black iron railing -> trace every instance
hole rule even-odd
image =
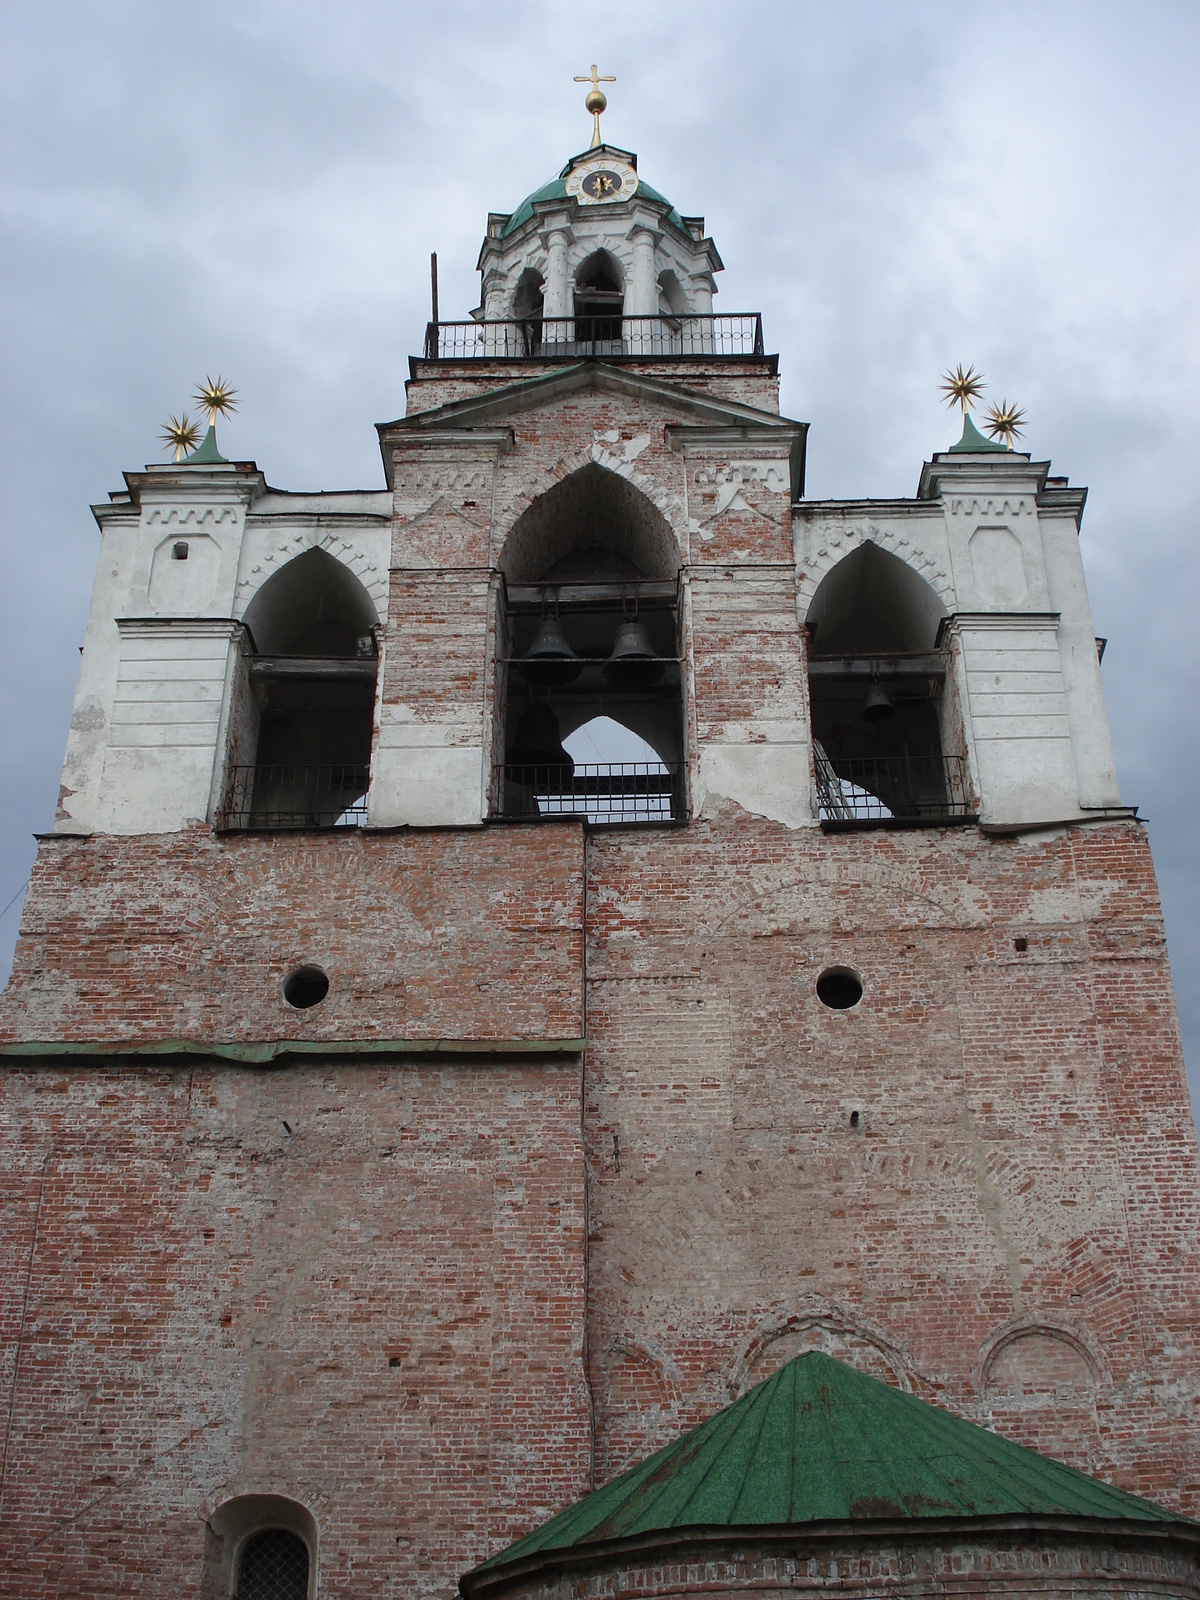
[[[366,798],[370,769],[364,764],[269,764],[265,765],[237,765],[230,770],[227,799],[218,812],[215,826],[225,829],[289,830],[362,826],[366,820]]]
[[[582,356],[631,357],[712,356],[764,356],[761,313],[716,315],[571,317],[428,323],[425,342],[426,360],[548,359],[559,360]]]
[[[966,819],[973,814],[965,759],[960,756],[931,756],[860,758],[829,758],[818,743],[815,762],[820,819],[828,824],[852,825],[870,823],[934,824]]]
[[[529,765],[506,763],[496,771],[500,816],[510,818],[580,816],[595,824],[642,822],[670,822],[684,818],[682,765],[651,761],[557,765]]]

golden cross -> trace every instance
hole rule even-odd
[[[602,143],[600,131],[600,115],[606,108],[608,100],[599,86],[601,82],[611,83],[616,81],[615,76],[599,76],[596,64],[592,64],[589,75],[575,75],[574,82],[581,83],[590,82],[591,87],[585,99],[585,108],[594,115],[594,130],[590,148],[598,148]]]

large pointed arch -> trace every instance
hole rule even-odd
[[[544,581],[553,568],[562,566],[571,557],[592,549],[627,564],[630,576],[672,581],[677,577],[683,560],[671,524],[651,499],[626,477],[592,460],[576,469],[533,500],[516,519],[501,548],[498,564],[510,584]]]

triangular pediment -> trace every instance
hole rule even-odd
[[[683,384],[628,371],[599,360],[587,360],[534,377],[377,426],[385,468],[391,483],[392,450],[406,440],[436,437],[448,443],[459,433],[465,444],[475,435],[504,428],[509,419],[532,410],[550,408],[568,397],[594,392],[624,397],[632,402],[651,406],[662,413],[666,422],[697,430],[731,431],[757,442],[779,442],[802,459],[807,425],[768,411],[689,388]]]

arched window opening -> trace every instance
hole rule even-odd
[[[516,288],[513,304],[513,317],[519,322],[523,354],[527,356],[540,355],[543,341],[544,283],[543,276],[531,267],[523,271]]]
[[[504,581],[499,601],[494,762],[492,814],[514,818],[574,815],[596,823],[665,822],[686,816],[678,556],[669,525],[648,499],[617,475],[592,465],[566,479],[529,508],[513,528],[500,560]]]
[[[246,609],[242,669],[232,702],[224,791],[218,826],[277,829],[360,825],[364,821],[372,736],[377,658],[374,630],[378,619],[369,594],[343,564],[319,549],[312,549],[290,561],[263,586]]]
[[[272,1528],[253,1533],[243,1544],[239,1552],[235,1594],[238,1600],[307,1600],[309,1589],[309,1554],[306,1544],[297,1534],[282,1528]]]
[[[816,783],[821,819],[828,825],[941,823],[967,817],[971,810],[960,721],[952,692],[947,691],[946,659],[941,646],[941,622],[946,614],[936,594],[911,567],[868,542],[838,564],[823,580],[807,613],[808,669]]]
[[[201,1582],[201,1593],[235,1596],[239,1600],[306,1600],[315,1592],[318,1543],[318,1529],[312,1514],[301,1504],[285,1496],[269,1493],[248,1493],[227,1500],[209,1517]]]
[[[577,345],[586,346],[592,354],[622,354],[622,317],[624,297],[620,267],[608,251],[597,251],[583,262],[576,275],[575,308],[575,337]]]

